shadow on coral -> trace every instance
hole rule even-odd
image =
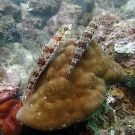
[[[18,135],[40,135],[38,134],[43,135],[81,135],[79,134],[84,135],[93,135],[92,131],[88,129],[86,129],[87,121],[83,122],[81,122],[73,125],[67,128],[53,131],[41,131],[34,129],[31,128],[23,125],[22,128],[22,130],[20,134]]]

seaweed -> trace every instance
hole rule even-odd
[[[125,74],[123,82],[126,84],[124,85],[127,85],[129,87],[135,87],[135,78],[126,74]]]

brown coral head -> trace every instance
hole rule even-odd
[[[73,56],[76,45],[76,39],[68,39],[62,46],[60,50],[60,54],[54,59],[44,71],[38,79],[33,88],[35,92],[27,101],[26,99],[24,106],[18,111],[17,117],[22,123],[33,128],[41,130],[55,130],[67,127],[77,122],[85,120],[90,115],[96,111],[100,107],[104,101],[105,94],[106,90],[106,84],[110,83],[114,83],[122,80],[124,76],[122,68],[118,64],[114,62],[112,58],[105,53],[100,46],[94,41],[92,41],[89,47],[85,52],[73,70],[69,80],[66,75],[69,69],[71,60]],[[25,94],[26,98],[28,96],[26,90]]]

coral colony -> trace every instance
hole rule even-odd
[[[98,28],[99,23],[99,19],[98,17],[94,17],[88,25],[80,38],[76,43],[77,43],[77,46],[75,51],[74,56],[71,62],[70,68],[67,74],[68,79],[71,73],[71,71],[77,63],[86,49],[87,49],[88,45],[89,45],[94,34],[96,29]]]
[[[4,103],[0,105],[0,129],[1,127],[0,135],[18,135],[20,131],[21,127],[20,123],[16,118],[16,114],[21,107],[22,106],[22,102],[18,100],[14,99],[11,99],[4,102]]]
[[[42,73],[38,79],[30,86],[32,87],[30,90],[26,88],[24,95],[26,98],[24,105],[17,114],[17,119],[21,121],[25,125],[32,127],[32,128],[45,131],[54,130],[65,128],[76,123],[77,122],[85,120],[99,108],[103,104],[106,92],[106,84],[115,83],[120,81],[124,78],[124,74],[123,70],[107,53],[102,50],[101,46],[94,41],[90,38],[91,42],[88,48],[81,57],[80,61],[77,64],[71,74],[69,80],[67,77],[67,73],[69,70],[72,58],[76,49],[76,41],[78,40],[72,38],[67,40],[61,47],[59,54],[48,66]],[[39,67],[42,67],[42,63],[41,61]],[[29,94],[31,96],[27,101],[27,95],[29,98]],[[91,27],[95,26],[92,22]],[[29,80],[33,79],[33,75]],[[51,55],[49,51],[49,57]],[[89,34],[92,36],[94,34]],[[58,37],[56,37],[55,42]]]
[[[27,90],[29,91],[29,96],[33,93],[32,88],[38,78],[43,71],[49,63],[54,57],[56,57],[57,54],[61,46],[61,44],[63,44],[67,36],[68,36],[72,26],[72,24],[68,24],[70,25],[65,25],[61,27],[59,31],[55,34],[48,44],[43,47],[43,50],[39,59],[38,60],[32,75],[32,79],[31,80],[27,86]]]

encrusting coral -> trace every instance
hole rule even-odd
[[[10,99],[15,95],[18,90],[18,89],[14,84],[5,82],[3,81],[4,82],[0,83],[0,104]]]
[[[16,114],[22,105],[22,102],[18,101],[20,100],[13,99],[11,99],[7,101],[0,105],[0,130],[2,134],[3,135],[18,135],[19,132],[21,128],[20,122],[16,119]]]
[[[108,55],[102,50],[101,46],[97,44],[93,39],[88,48],[84,53],[72,71],[69,78],[67,77],[67,73],[70,67],[70,63],[74,54],[76,47],[76,39],[68,39],[62,46],[60,49],[59,54],[47,67],[42,73],[34,84],[33,89],[34,93],[26,101],[23,106],[19,111],[17,115],[17,119],[18,119],[24,124],[33,128],[41,130],[54,130],[64,128],[69,126],[77,122],[82,121],[92,114],[103,104],[105,96],[106,90],[106,84],[110,84],[118,82],[124,80],[124,73],[122,68],[114,61],[112,57]],[[29,96],[29,91],[26,90],[24,96]],[[28,79],[31,80],[31,77]]]

